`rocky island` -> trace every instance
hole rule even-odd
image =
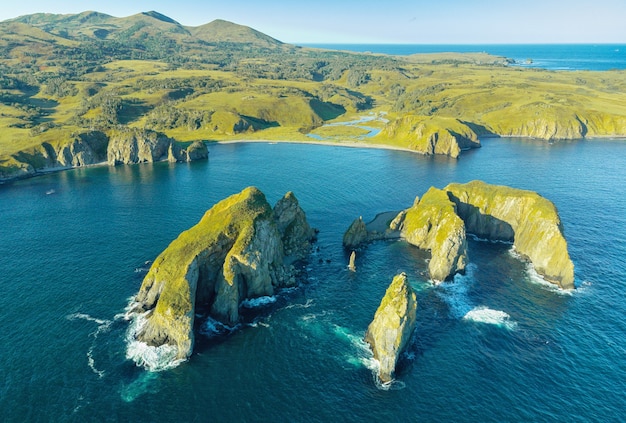
[[[133,336],[136,340],[153,347],[168,345],[176,348],[176,359],[184,359],[192,353],[194,342],[194,323],[197,313],[203,312],[226,325],[233,326],[240,321],[239,308],[243,300],[273,295],[280,288],[296,285],[297,271],[294,262],[305,257],[315,236],[315,231],[308,225],[305,214],[293,193],[287,193],[272,209],[262,192],[252,186],[214,205],[195,226],[183,232],[157,257],[144,279],[132,309],[132,315],[136,318],[140,316],[146,321]]]
[[[416,318],[417,302],[415,293],[409,284],[406,274],[402,273],[394,277],[385,294],[366,332],[365,340],[370,346],[375,358],[379,363],[378,377],[383,384],[392,382],[398,359],[408,344],[416,324]]]
[[[559,214],[553,203],[534,192],[485,183],[481,181],[474,181],[464,184],[453,183],[442,189],[430,188],[421,200],[417,199],[412,207],[399,213],[388,225],[387,231],[373,233],[363,229],[366,224],[353,223],[344,236],[344,246],[352,248],[374,239],[396,238],[398,234],[408,242],[431,253],[429,268],[430,277],[435,282],[448,279],[458,272],[463,272],[468,259],[467,254],[466,231],[482,239],[511,242],[515,250],[524,259],[528,260],[542,277],[563,289],[574,289],[574,266],[570,258]],[[351,240],[350,246],[346,245],[346,239]]]

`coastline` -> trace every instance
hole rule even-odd
[[[423,154],[415,150],[407,148],[383,144],[379,144],[359,142],[343,142],[316,140],[316,139],[295,141],[289,140],[238,139],[236,140],[221,140],[203,141],[207,148],[212,145],[219,145],[251,143],[282,144],[303,144],[329,146],[352,148],[373,149],[396,151],[407,152],[422,156]],[[47,174],[60,172],[74,169],[104,166],[110,166],[106,160],[101,162],[83,166],[67,167],[59,167],[39,169],[32,173],[19,175],[14,177],[6,178],[0,178],[0,186],[9,183],[27,179],[33,178]],[[626,141],[626,136],[608,135],[604,136],[593,136],[570,140],[564,139],[548,141],[544,140],[539,140],[547,143],[579,141],[608,140],[614,140],[620,142]],[[491,139],[498,138],[502,139],[519,138],[536,139],[531,137],[508,135],[489,135],[479,137],[479,139]],[[154,163],[161,162],[167,160],[159,160]]]

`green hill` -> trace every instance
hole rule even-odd
[[[508,59],[476,53],[397,56],[303,48],[281,42],[252,28],[221,20],[189,28],[155,11],[120,18],[92,11],[72,15],[36,14],[0,22],[0,179],[36,174],[40,170],[69,163],[89,164],[70,155],[80,153],[81,143],[97,134],[98,145],[113,132],[130,128],[157,131],[180,142],[246,139],[303,141],[315,139],[342,144],[366,143],[404,148],[426,154],[445,154],[456,157],[466,148],[479,147],[478,136],[526,136],[552,140],[599,136],[626,136],[626,71],[589,72],[559,72],[513,67]],[[380,130],[378,136],[369,136],[373,128]]]

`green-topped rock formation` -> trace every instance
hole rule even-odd
[[[456,205],[459,216],[464,220],[467,231],[479,237],[494,240],[512,241],[517,252],[532,263],[536,271],[547,280],[558,285],[564,289],[574,289],[574,266],[569,255],[559,214],[553,203],[534,192],[503,186],[487,184],[481,181],[473,181],[466,184],[450,184],[444,189]]]
[[[227,325],[233,325],[239,322],[239,308],[242,300],[273,295],[278,288],[296,285],[296,269],[291,263],[306,256],[314,235],[294,195],[289,193],[272,209],[262,192],[252,186],[214,205],[195,226],[183,232],[157,257],[144,279],[136,298],[135,313],[146,320],[135,335],[135,339],[155,348],[166,344],[177,348],[177,359],[184,359],[191,354],[194,342],[194,321],[197,308],[206,311],[210,316]]]
[[[388,383],[393,379],[398,359],[408,344],[415,327],[417,305],[416,296],[407,279],[406,274],[402,273],[394,277],[383,298],[365,335],[365,340],[371,347],[375,358],[379,363],[378,377],[382,383]]]
[[[481,147],[476,132],[466,124],[457,119],[444,117],[421,116],[409,114],[388,123],[377,137],[380,141],[391,140],[409,149],[425,155],[447,155],[454,158],[458,158],[462,150]]]
[[[402,211],[387,223],[385,231],[370,224],[365,225],[360,218],[354,222],[344,236],[344,247],[347,239],[359,241],[357,245],[379,239],[395,239],[399,236],[411,244],[430,252],[429,271],[431,279],[435,282],[445,280],[464,270],[467,263],[467,251],[466,232],[487,240],[512,242],[516,251],[525,259],[531,262],[537,272],[548,281],[564,289],[574,289],[574,266],[570,258],[559,215],[553,203],[534,192],[504,186],[492,185],[479,181],[473,181],[466,184],[451,183],[442,190],[431,187],[420,201],[418,197],[411,208]]]
[[[431,259],[429,263],[429,271],[431,279],[435,281],[443,281],[456,273],[464,271],[467,261],[467,248],[465,226],[462,220],[457,214],[455,204],[450,201],[446,192],[437,188],[431,187],[424,195],[421,200],[417,199],[412,207],[398,215],[398,219],[394,219],[393,225],[399,227],[402,237],[411,244],[431,252]]]

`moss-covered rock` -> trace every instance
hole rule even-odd
[[[479,181],[473,181],[466,184],[450,184],[444,190],[448,192],[451,200],[456,204],[458,214],[464,220],[467,231],[480,237],[495,240],[513,241],[516,251],[532,263],[536,271],[547,280],[556,284],[565,289],[574,289],[574,266],[569,255],[559,214],[553,203],[534,192],[504,186],[492,185]]]
[[[408,114],[389,122],[377,136],[380,141],[389,140],[396,145],[410,149],[425,155],[446,155],[454,158],[458,158],[462,150],[480,147],[480,143],[474,130],[464,123],[454,118],[425,116],[421,116]]]
[[[435,281],[443,281],[456,273],[464,270],[467,262],[467,247],[465,229],[465,225],[456,212],[456,205],[450,201],[446,192],[437,188],[431,187],[424,195],[421,200],[416,200],[413,206],[398,216],[403,216],[400,226],[402,238],[411,244],[431,252],[431,259],[429,263],[429,271],[431,279]],[[398,225],[397,220],[394,225]]]
[[[177,358],[185,358],[191,354],[194,340],[193,330],[196,306],[209,311],[212,317],[228,325],[235,325],[239,320],[239,306],[243,300],[274,294],[277,288],[295,284],[295,268],[285,262],[284,245],[289,245],[292,255],[299,258],[304,257],[309,248],[312,231],[306,222],[294,196],[290,193],[280,203],[288,202],[289,206],[282,211],[273,211],[262,192],[252,186],[218,203],[207,212],[197,225],[182,233],[156,259],[144,279],[136,300],[135,312],[145,317],[146,322],[135,335],[136,339],[154,347],[168,344],[177,348]]]
[[[365,340],[371,347],[375,358],[379,363],[379,370],[378,376],[382,383],[388,383],[393,379],[396,366],[399,357],[408,344],[415,327],[417,305],[416,296],[407,279],[406,274],[402,273],[394,277],[385,294],[366,332]]]

